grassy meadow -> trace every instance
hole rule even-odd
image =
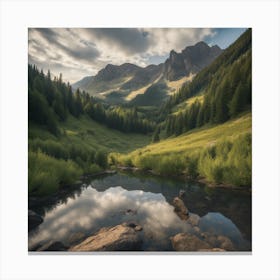
[[[172,137],[136,150],[128,154],[114,153],[110,154],[111,163],[118,165],[131,166],[137,167],[146,170],[151,170],[155,173],[167,176],[176,176],[184,174],[193,178],[205,178],[208,182],[216,184],[247,185],[251,185],[251,124],[252,120],[251,113],[246,113],[239,117],[223,124],[212,127],[208,125],[181,135],[177,137]]]

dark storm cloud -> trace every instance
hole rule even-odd
[[[100,53],[96,48],[95,45],[85,41],[86,40],[78,40],[78,38],[75,39],[78,41],[74,42],[71,38],[67,38],[67,34],[65,33],[70,33],[69,30],[60,30],[61,34],[55,32],[56,29],[40,28],[39,28],[35,30],[39,32],[39,33],[49,44],[52,47],[58,48],[74,59],[94,62],[97,57],[99,57]],[[60,36],[61,37],[65,40],[62,44],[60,38]]]
[[[102,40],[108,43],[108,44],[112,44],[119,47],[126,53],[130,55],[145,52],[149,48],[150,44],[149,37],[149,33],[141,30],[142,29],[128,28],[101,28],[97,29],[88,29],[87,31],[93,35],[91,36],[97,39]]]

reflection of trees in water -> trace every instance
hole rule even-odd
[[[139,172],[127,172],[125,173],[102,176],[97,178],[89,179],[86,185],[74,186],[63,189],[63,192],[57,194],[47,199],[39,200],[31,209],[43,216],[46,212],[53,211],[58,205],[68,203],[68,199],[75,199],[75,197],[80,197],[84,190],[88,188],[95,188],[99,191],[104,191],[110,187],[121,186],[125,189],[130,190],[141,190],[153,193],[161,193],[170,205],[174,197],[178,196],[180,189],[186,190],[186,194],[183,200],[190,211],[197,214],[202,217],[209,212],[220,212],[234,223],[244,235],[246,239],[251,240],[251,198],[250,194],[235,190],[218,188],[218,189],[205,187],[204,185],[196,183],[177,180],[159,177],[150,174],[146,174]]]

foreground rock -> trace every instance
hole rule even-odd
[[[200,219],[200,216],[196,214],[189,213],[189,217],[187,221],[188,223],[194,227],[197,227],[199,223]]]
[[[138,225],[134,223],[123,223],[125,224],[118,225],[114,227],[108,228],[103,228],[96,234],[87,238],[79,244],[74,246],[69,249],[69,251],[129,251],[140,250],[142,245],[142,240],[141,240],[139,232],[142,228]]]
[[[67,251],[68,247],[65,246],[62,242],[56,241],[51,241],[49,242],[37,249],[37,251]]]
[[[32,230],[42,223],[43,222],[43,218],[39,215],[34,212],[35,211],[29,210],[28,211],[28,231]]]
[[[180,233],[172,237],[171,238],[172,245],[175,251],[194,251],[211,249],[211,246],[206,242],[200,239],[196,236],[191,234],[185,233]]]
[[[187,220],[189,216],[189,212],[182,199],[178,197],[175,197],[173,200],[174,210],[179,217],[183,220]]]
[[[201,235],[204,241],[208,243],[213,247],[217,247],[227,251],[233,251],[235,250],[234,246],[232,242],[228,237],[221,235],[216,235],[205,232],[206,233],[202,233]]]

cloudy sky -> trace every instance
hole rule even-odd
[[[200,41],[204,41],[211,46],[216,44],[223,48],[225,48],[238,38],[246,29],[242,28],[154,28],[134,28],[132,29],[122,28],[29,28],[29,48],[28,59],[30,64],[35,64],[46,72],[49,69],[51,73],[57,76],[61,73],[63,74],[63,79],[72,83],[86,76],[94,75],[109,63],[117,65],[127,62],[133,63],[143,67],[152,64],[158,64],[165,61],[172,49],[179,52],[187,46],[193,45]]]

